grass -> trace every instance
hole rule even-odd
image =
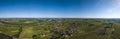
[[[7,35],[15,37],[12,35],[14,35],[19,32],[19,28],[21,27],[19,27],[21,24],[22,28],[22,32],[20,34],[19,39],[34,39],[32,37],[34,36],[32,35],[36,35],[36,38],[35,39],[49,39],[55,36],[61,36],[53,31],[55,31],[55,26],[59,27],[56,29],[59,31],[65,31],[69,30],[67,31],[73,30],[72,36],[65,37],[65,39],[110,39],[114,38],[119,39],[120,37],[120,30],[119,32],[120,28],[120,24],[118,23],[114,23],[113,28],[107,29],[105,33],[107,34],[105,35],[99,35],[97,31],[102,30],[100,29],[104,29],[105,26],[102,24],[108,23],[101,20],[100,21],[96,20],[98,21],[94,20],[75,20],[73,19],[71,20],[68,19],[63,21],[64,25],[63,26],[61,21],[45,21],[45,20],[40,22],[40,24],[34,25],[32,25],[38,23],[38,21],[36,20],[22,20],[22,22],[18,20],[16,21],[18,22],[10,22],[4,25],[0,25],[0,33],[5,33]],[[70,24],[74,23],[75,22],[77,26],[74,26],[74,27]],[[111,34],[111,33],[114,28],[114,31],[115,29],[114,34]],[[61,37],[58,39],[62,39],[62,35]],[[14,26],[11,25],[15,24],[14,25]],[[44,34],[45,36],[46,37],[43,36]],[[28,24],[30,25],[27,25]],[[8,26],[5,26],[6,25]]]

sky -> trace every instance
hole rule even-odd
[[[0,18],[120,18],[120,0],[0,0]]]

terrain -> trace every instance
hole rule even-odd
[[[0,39],[120,39],[120,19],[105,19],[99,18],[101,19],[93,18],[0,18]]]

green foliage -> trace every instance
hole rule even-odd
[[[53,20],[49,21],[51,20],[46,21],[48,20],[11,20],[13,21],[9,20],[7,20],[1,21],[5,24],[4,25],[0,25],[0,33],[3,33],[9,36],[11,36],[15,38],[24,39],[114,39],[112,38],[116,39],[120,39],[120,34],[118,33],[120,33],[119,29],[120,31],[120,26],[119,26],[120,24],[115,22],[112,24],[114,24],[112,28],[106,28],[108,29],[103,28],[106,27],[103,25],[107,25],[109,22],[102,19],[101,20],[97,19],[92,20],[94,19],[67,19],[61,20],[55,19]],[[98,32],[101,30],[105,30],[105,35],[98,34],[102,32]],[[76,26],[73,26],[72,24],[75,23],[74,25]]]

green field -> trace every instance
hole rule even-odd
[[[22,19],[23,18],[19,19],[21,18],[17,19],[13,18],[14,19],[2,19],[1,17],[0,22],[0,39],[120,39],[120,30],[119,32],[120,28],[120,19],[84,19],[80,18],[82,19],[78,18],[60,18],[62,19],[58,18],[51,18],[35,19],[24,19],[26,18]]]

